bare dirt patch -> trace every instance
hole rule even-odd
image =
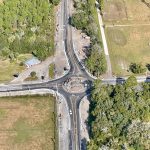
[[[81,122],[80,121],[81,125],[81,141],[82,149],[85,150],[87,149],[87,143],[89,140],[89,130],[88,123],[89,111],[89,107],[90,103],[88,99],[89,99],[89,98],[85,96],[82,100],[80,104],[80,114],[81,120],[80,118]]]
[[[105,20],[110,21],[121,19],[122,20],[127,19],[126,10],[126,9],[124,5],[124,1],[122,0],[118,0],[112,1],[112,0],[110,1],[105,1],[104,6],[104,11],[103,15]]]
[[[37,150],[53,150],[54,148],[55,134],[55,124],[54,126],[55,121],[54,114],[55,102],[53,97],[47,96],[34,96],[30,97],[26,96],[27,97],[21,96],[23,97],[5,98],[0,98],[0,149],[5,150]]]
[[[78,30],[72,27],[72,29],[73,33],[72,31],[73,38],[74,44],[73,42],[74,48],[74,49],[82,62],[83,61],[87,58],[88,49],[90,46],[90,37],[88,37],[84,32],[83,34],[81,30]]]

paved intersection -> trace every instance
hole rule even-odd
[[[69,141],[68,149],[73,150],[79,150],[81,149],[80,130],[79,109],[79,105],[82,98],[86,95],[90,94],[92,83],[94,80],[80,63],[73,49],[72,35],[71,28],[69,24],[70,13],[69,12],[69,0],[64,0],[63,3],[64,10],[65,10],[63,15],[64,31],[64,36],[65,50],[67,55],[70,68],[67,74],[62,77],[61,78],[46,82],[36,83],[31,84],[13,85],[14,84],[8,85],[0,86],[0,92],[18,91],[22,91],[36,89],[50,89],[55,91],[61,94],[65,97],[70,112],[71,123],[71,127],[69,131],[68,130],[69,137],[68,135]],[[81,77],[85,79],[86,82],[87,80],[88,85],[85,91],[84,91],[80,93],[73,93],[69,91],[65,90],[63,84],[69,79],[73,77],[74,78],[78,77],[77,78]],[[113,78],[111,79],[105,79],[104,78],[103,83],[108,84],[106,83],[113,84],[120,83],[124,82],[126,78]],[[150,79],[146,79],[145,77],[139,77],[137,81],[141,82],[145,81],[150,82]]]

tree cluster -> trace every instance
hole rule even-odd
[[[101,10],[102,11],[103,11],[104,5],[104,0],[96,0],[99,2],[99,6]]]
[[[1,31],[0,40],[0,56],[3,58],[8,58],[8,57],[12,58],[16,57],[17,54],[28,53],[34,53],[38,58],[42,60],[44,59],[49,55],[53,54],[54,44],[54,20],[53,7],[53,3],[55,3],[59,0],[53,0],[51,4],[48,0],[15,0],[4,0],[0,5],[0,33]]]
[[[125,150],[149,150],[150,148],[150,118],[150,83],[146,83],[138,84],[135,77],[131,76],[128,80],[126,80],[124,84],[118,84],[114,86],[110,85],[103,85],[100,80],[95,81],[91,99],[90,110],[89,124],[91,128],[90,135],[91,139],[88,145],[88,150],[109,149],[120,150],[124,149]]]
[[[97,50],[93,50],[91,53],[91,54],[87,60],[86,62],[86,66],[88,66],[89,71],[95,76],[99,76],[106,71],[106,63],[105,58],[103,53],[101,53]]]
[[[97,14],[95,6],[95,1],[91,0],[85,1],[75,0],[74,3],[74,5],[76,9],[76,13],[73,14],[71,18],[71,25],[72,25],[78,29],[81,30],[89,36],[90,36],[91,41],[91,45],[89,49],[87,51],[87,59],[85,62],[86,65],[90,72],[94,75],[98,76],[106,72],[106,62],[105,57],[101,48],[102,44],[100,40],[100,35],[99,26],[96,19],[95,19],[97,16]]]
[[[145,66],[144,68],[142,64],[135,63],[131,63],[129,67],[130,71],[135,74],[137,74],[144,73],[146,70]],[[148,69],[148,64],[147,67]]]

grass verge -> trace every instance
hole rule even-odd
[[[55,64],[50,64],[49,69],[49,77],[52,79],[54,79],[55,73],[54,74]]]
[[[36,76],[32,77],[31,76],[27,77],[24,81],[34,81],[38,80],[38,77]]]

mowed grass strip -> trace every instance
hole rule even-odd
[[[0,98],[0,149],[7,150],[7,149],[16,150],[55,150],[55,145],[59,144],[57,142],[57,138],[55,128],[56,123],[55,112],[55,98],[50,95],[45,95],[41,96],[37,95],[38,96],[26,96],[14,97]]]
[[[145,66],[148,62],[149,64],[150,56],[150,26],[146,26],[143,28],[142,26],[138,27],[120,27],[106,28],[106,35],[108,43],[109,50],[112,66],[114,75],[130,75],[131,73],[127,71],[129,68],[130,63],[134,62],[137,63],[141,63]]]
[[[53,64],[50,64],[49,69],[49,75],[50,79],[54,79],[55,73],[55,64],[51,63]]]

